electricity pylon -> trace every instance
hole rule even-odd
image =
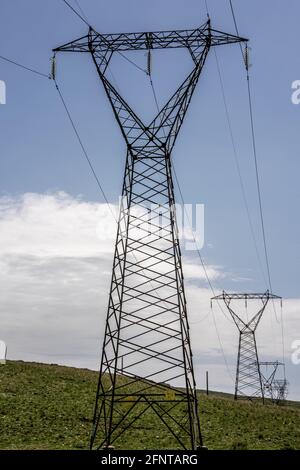
[[[287,390],[287,382],[285,379],[280,379],[276,378],[279,367],[284,369],[285,365],[284,363],[277,361],[260,361],[259,365],[262,379],[262,383],[264,394],[264,398],[269,398],[273,402],[284,401],[287,391],[282,389],[283,384]]]
[[[255,333],[266,307],[270,299],[281,299],[281,297],[271,294],[268,290],[264,293],[233,293],[229,294],[224,291],[221,295],[213,297],[212,300],[223,300],[233,320],[239,331],[239,340],[236,375],[235,390],[235,399],[242,398],[254,399],[255,398],[261,398],[264,402],[264,391],[256,342]],[[258,312],[252,316],[251,320],[242,319],[240,315],[233,310],[230,305],[232,300],[244,300],[246,305],[249,300],[260,300],[262,305]]]
[[[288,382],[286,378],[282,379],[275,379],[273,383],[274,397],[274,401],[279,404],[281,404],[287,399],[289,382]]]
[[[137,421],[144,414],[151,413],[151,420],[147,422],[158,430],[163,426],[173,440],[164,444],[164,433],[155,447],[174,446],[195,449],[202,446],[190,337],[175,209],[174,189],[172,179],[171,153],[210,48],[221,45],[246,41],[242,38],[212,29],[209,21],[193,30],[111,34],[100,34],[90,27],[87,35],[55,49],[54,51],[87,53],[91,56],[127,146],[127,153],[108,307],[91,441],[91,448],[109,447],[122,440],[124,432],[129,429],[133,432]],[[149,51],[169,48],[186,48],[193,61],[193,69],[149,125],[145,125],[108,79],[106,75],[113,54],[123,54],[129,51]],[[127,439],[126,449],[131,445]]]

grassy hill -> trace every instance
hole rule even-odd
[[[10,361],[5,365],[0,367],[0,449],[84,449],[88,448],[97,379],[98,374],[92,371],[59,366],[17,361]],[[229,395],[212,394],[208,397],[200,392],[200,414],[205,444],[211,449],[300,449],[300,403],[290,402],[285,406],[265,405],[240,401],[235,403]],[[141,448],[154,449],[160,447],[160,442],[164,439],[164,448],[168,443],[166,433],[152,432],[141,418],[138,438],[128,435],[120,443],[120,448]]]

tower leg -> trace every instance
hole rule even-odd
[[[247,398],[249,399],[260,398],[264,399],[261,375],[259,366],[257,348],[255,336],[255,333],[249,329],[246,329],[240,333],[239,350],[235,394],[235,398]]]
[[[125,172],[111,285],[95,411],[91,448],[107,447],[122,441],[123,436],[128,429],[132,433],[140,418],[144,416],[150,426],[163,436],[168,430],[172,447],[196,449],[202,445],[194,374],[180,251],[176,219],[170,157],[167,153],[161,158],[136,158],[128,151]]]
[[[239,375],[240,363],[241,345],[241,332],[239,335],[239,344],[238,348],[237,363],[236,374],[235,389],[235,393],[234,398],[236,401],[238,397],[238,393]]]
[[[258,356],[257,345],[255,335],[255,333],[253,333],[253,337],[255,349],[256,361],[257,369],[257,373],[259,378],[260,388],[260,392],[263,404],[264,404],[265,401],[264,396],[264,392],[262,378]]]

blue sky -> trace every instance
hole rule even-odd
[[[277,0],[247,2],[234,2],[240,34],[250,39],[252,67],[250,71],[252,82],[254,114],[266,231],[274,293],[289,299],[298,299],[300,270],[299,247],[300,226],[298,218],[299,192],[299,127],[300,107],[291,103],[291,83],[300,78],[299,59],[297,51],[300,5],[296,0],[285,2]],[[228,130],[214,55],[210,53],[174,150],[173,157],[186,203],[205,203],[205,244],[202,253],[208,265],[220,267],[231,274],[217,281],[222,288],[240,291],[261,291],[266,287],[261,275],[248,225]],[[52,82],[0,60],[0,79],[5,81],[7,88],[7,104],[0,107],[1,135],[1,149],[0,196],[15,197],[29,192],[40,194],[61,190],[75,198],[80,194],[85,202],[103,202],[82,155]],[[90,58],[71,54],[60,54],[58,58],[57,79],[107,195],[112,204],[117,201],[120,191],[126,148]],[[83,35],[88,28],[59,0],[1,0],[0,54],[46,73],[50,72],[51,49]],[[207,20],[203,1],[155,0],[149,2],[138,0],[119,1],[81,0],[80,4],[93,26],[101,32],[111,32],[193,28]],[[245,73],[238,45],[218,47],[218,55],[240,164],[261,257],[263,252],[250,130]],[[113,64],[114,75],[125,96],[146,119],[155,109],[149,86],[144,75],[119,58]],[[162,103],[190,69],[192,63],[180,54],[153,54],[153,74],[159,99]],[[228,1],[208,0],[213,28],[235,33]],[[146,58],[142,55],[134,59],[144,67]],[[141,87],[132,87],[133,80],[142,82]],[[287,337],[287,350],[291,343]]]

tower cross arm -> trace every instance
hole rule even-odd
[[[212,29],[210,25],[210,20],[203,25],[193,30],[178,30],[151,32],[108,34],[101,34],[90,27],[88,34],[54,49],[53,52],[91,52],[91,49],[95,51],[98,49],[105,50],[112,52],[121,52],[135,50],[164,49],[171,48],[185,48],[192,49],[207,45],[215,46],[249,41],[248,39],[231,34]]]
[[[77,39],[57,47],[53,49],[53,52],[81,52],[85,53],[86,52],[90,52],[89,47],[89,34],[86,35],[81,37]]]
[[[255,332],[256,329],[261,318],[270,299],[274,300],[278,299],[282,301],[281,297],[271,293],[267,290],[266,292],[262,293],[228,293],[224,291],[221,295],[216,296],[211,299],[211,301],[216,300],[223,300],[234,321],[236,325],[240,331],[250,331]],[[243,300],[246,302],[249,300],[262,300],[262,306],[258,312],[247,322],[242,319],[230,306],[232,300]]]
[[[211,37],[211,46],[217,46],[236,43],[247,42],[249,41],[247,40],[249,39],[238,36],[226,33],[218,30],[212,29],[210,29]]]
[[[211,300],[223,300],[224,296],[230,300],[262,300],[266,298],[271,299],[277,300],[281,300],[283,298],[281,297],[271,293],[268,290],[264,293],[226,293],[224,292],[221,294],[212,298]]]

